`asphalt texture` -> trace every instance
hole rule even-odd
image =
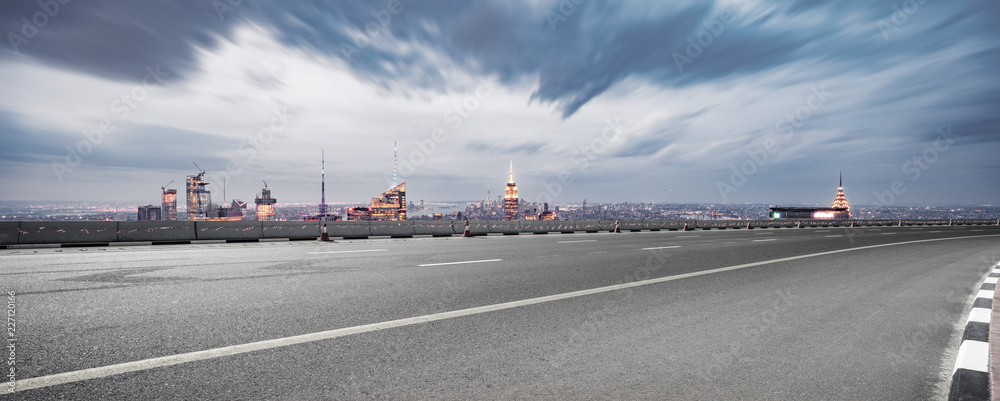
[[[1000,257],[1000,226],[828,228],[638,232],[300,242],[0,250],[0,290],[16,292],[16,377],[18,381],[115,364],[497,304],[745,264],[854,248],[862,249],[775,262],[603,292],[167,366],[150,366],[137,371],[8,393],[5,378],[3,399],[728,399],[933,399],[945,396],[963,323],[976,288]]]

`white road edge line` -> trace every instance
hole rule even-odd
[[[463,264],[478,263],[491,262],[502,261],[502,259],[489,259],[485,260],[477,260],[469,261],[449,262],[441,263],[421,264],[417,267],[428,267],[433,266],[452,265]]]
[[[578,240],[564,241],[560,241],[556,242],[561,244],[564,243],[574,243],[591,242],[595,242],[598,240],[594,239],[589,239],[591,240]]]
[[[796,260],[862,250],[893,246],[928,242],[1000,236],[999,234],[955,237],[920,240],[857,247],[775,259],[681,274],[590,289],[464,309],[351,327],[261,341],[110,365],[19,380],[17,388],[21,391],[46,387],[121,374],[246,353],[251,352],[331,339],[352,335],[466,316],[579,297],[589,295],[707,275],[759,266]]]
[[[652,250],[665,249],[678,248],[682,246],[663,246],[661,247],[656,247],[642,248],[638,250]]]
[[[348,253],[372,252],[387,251],[387,249],[366,249],[364,250],[352,250],[334,251],[312,252],[308,252],[307,254],[325,254]]]
[[[777,239],[772,238],[770,239],[762,239],[752,240],[752,242],[759,242],[770,241],[774,241]]]

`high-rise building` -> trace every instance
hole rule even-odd
[[[138,221],[161,221],[161,207],[152,205],[148,205],[146,206],[140,206],[138,209]]]
[[[369,209],[371,220],[385,221],[396,220],[406,220],[406,209],[407,205],[405,195],[405,181],[381,194],[379,198],[372,198]]]
[[[548,203],[546,202],[542,204],[544,208],[542,213],[539,215],[538,220],[549,221],[556,220],[559,218],[555,212],[549,210]]]
[[[205,221],[209,210],[211,209],[211,193],[205,188],[209,183],[204,181],[205,176],[205,172],[201,171],[199,174],[187,176],[186,182],[187,190],[187,212],[189,221]]]
[[[505,188],[503,204],[504,210],[504,220],[518,220],[519,200],[517,187],[514,181],[513,177],[512,160],[511,162],[509,176],[509,180]]]
[[[844,194],[842,182],[842,172],[840,175],[838,191],[834,202],[832,206],[833,209],[843,209],[847,214],[846,218],[849,219],[850,217],[850,208],[848,203]]]
[[[177,221],[177,216],[176,204],[177,190],[175,189],[161,189],[162,192],[161,209],[163,220],[170,221]]]
[[[260,196],[255,199],[256,211],[256,216],[258,221],[273,221],[275,218],[275,211],[276,199],[271,197],[271,192],[265,181],[265,186],[262,190]]]

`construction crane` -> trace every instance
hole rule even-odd
[[[266,189],[268,186],[265,180],[262,180],[265,186]]]
[[[193,163],[198,169],[201,173],[205,173],[206,171],[200,168],[200,166],[198,166],[196,162],[193,162]]]
[[[168,186],[175,180],[172,180],[166,184],[161,186],[161,191],[164,192],[167,185]]]

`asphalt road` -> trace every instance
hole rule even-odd
[[[945,394],[968,302],[1000,254],[1000,226],[828,228],[535,235],[346,241],[0,250],[0,291],[16,291],[16,383],[22,391],[2,396],[11,399],[828,399],[934,399]],[[190,362],[170,365],[149,359],[246,344],[245,352],[221,356],[202,352]],[[88,371],[54,386],[36,378],[137,361],[125,374]],[[330,332],[402,319],[394,324]]]

